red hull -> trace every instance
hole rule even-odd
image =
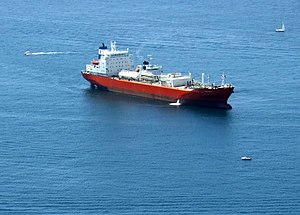
[[[154,84],[153,85],[134,81],[123,80],[116,78],[95,75],[83,72],[82,73],[83,77],[93,85],[97,85],[97,88],[109,91],[125,94],[144,97],[159,100],[170,102],[175,102],[179,99],[182,104],[194,105],[210,107],[227,109],[231,109],[231,106],[227,102],[228,99],[233,92],[234,87],[226,88],[222,88],[218,87],[210,89],[195,89],[191,90],[187,89],[181,89],[163,86],[158,86]]]

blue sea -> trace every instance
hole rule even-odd
[[[23,0],[1,0],[0,5],[0,70],[0,214],[105,214],[109,215],[142,214],[217,214],[300,214],[300,24],[300,0],[249,1],[245,0],[211,1],[156,0],[138,1],[105,0],[101,1],[81,0],[70,1],[64,0],[41,1]],[[213,82],[220,83],[220,75],[224,72],[227,76],[227,82],[233,83],[236,87],[228,102],[233,106],[232,110],[219,110],[194,107],[175,107],[163,102],[93,90],[79,72],[97,55],[97,50],[102,41],[108,45],[113,40],[117,41],[120,49],[128,48],[133,55],[135,64],[140,64],[151,53],[154,63],[164,65],[164,71],[191,72],[196,79],[200,79],[202,72],[209,74]],[[283,20],[286,28],[285,33],[276,33],[274,29],[280,27]],[[23,56],[26,50],[41,53],[33,56]],[[252,161],[241,161],[243,155],[251,155]]]

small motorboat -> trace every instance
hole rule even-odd
[[[241,160],[251,160],[253,159],[249,156],[243,156],[242,155]]]
[[[24,54],[25,56],[29,56],[32,55],[32,52],[28,51],[25,51]]]
[[[181,104],[179,99],[174,103],[169,103],[169,105],[174,106],[180,106]]]

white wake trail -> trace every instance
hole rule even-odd
[[[58,52],[54,51],[46,52],[37,52],[27,51],[23,54],[27,56],[36,55],[51,55],[66,54],[74,54],[74,52]]]

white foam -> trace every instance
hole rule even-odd
[[[47,52],[36,52],[26,51],[24,54],[28,56],[33,55],[51,55],[66,54],[71,54],[74,52],[57,52],[53,51]]]

